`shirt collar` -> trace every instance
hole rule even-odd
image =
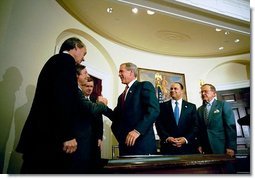
[[[130,88],[136,80],[135,78],[133,81],[132,79],[132,81],[128,83],[128,87]]]
[[[214,102],[214,98],[209,102],[207,103],[210,104],[211,107],[213,102]]]
[[[180,106],[182,103],[182,98],[178,99],[180,100],[176,100],[172,99],[171,101],[173,105],[174,103],[174,106],[176,101],[177,101]]]

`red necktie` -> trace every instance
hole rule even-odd
[[[126,85],[124,92],[123,92],[121,97],[122,99],[122,107],[124,107],[125,98],[127,91],[129,87],[130,86]]]

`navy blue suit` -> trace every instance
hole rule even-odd
[[[153,86],[149,81],[141,82],[135,81],[129,90],[126,97],[125,106],[121,106],[121,94],[118,99],[118,103],[114,111],[113,118],[111,118],[113,122],[111,127],[114,134],[119,143],[119,147],[120,155],[141,155],[156,154],[156,144],[155,135],[153,129],[153,124],[156,120],[158,116],[159,112],[159,104],[157,98],[155,94],[155,90]],[[134,146],[130,147],[126,146],[125,141],[126,137],[130,131],[134,130],[135,128],[141,135],[137,139]]]
[[[196,127],[195,129],[196,119],[196,105],[188,102],[184,100],[182,102],[182,106],[178,125],[177,125],[174,117],[173,110],[171,103],[171,100],[168,101],[160,104],[160,114],[157,120],[156,125],[157,131],[160,138],[161,152],[163,154],[171,154],[175,155],[182,154],[190,154],[195,153],[196,150],[195,145],[195,133]],[[184,137],[188,140],[188,144],[183,144],[181,148],[172,146],[172,144],[166,142],[167,137]]]

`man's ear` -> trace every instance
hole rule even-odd
[[[134,70],[130,70],[132,75],[133,73],[134,75]]]

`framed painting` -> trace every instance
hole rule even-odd
[[[184,90],[183,99],[186,100],[187,100],[186,86],[185,81],[185,76],[184,74],[171,72],[155,70],[150,69],[138,68],[138,81],[149,81],[154,85],[156,92],[156,94],[159,100],[159,102],[162,102],[167,101],[171,99],[170,94],[170,87],[171,83],[175,82],[179,82],[184,86]]]

